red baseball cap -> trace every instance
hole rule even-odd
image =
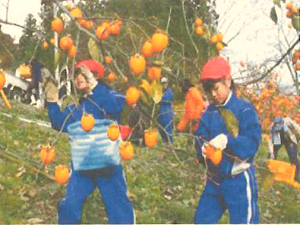
[[[231,68],[228,61],[221,57],[216,57],[212,59],[208,61],[207,61],[203,67],[200,77],[201,80],[206,79],[219,79],[224,78],[231,77]]]
[[[98,74],[97,79],[99,79],[103,77],[104,75],[104,66],[102,64],[95,60],[87,59],[88,60],[84,60],[77,63],[76,68],[78,68],[82,65],[86,65],[91,72],[96,72]]]

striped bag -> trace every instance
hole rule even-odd
[[[120,164],[119,145],[121,138],[115,141],[110,140],[107,135],[107,130],[110,124],[115,123],[116,122],[106,119],[96,120],[93,129],[89,132],[84,131],[81,127],[81,122],[79,121],[68,126],[68,133],[70,138],[71,148],[71,155],[74,168],[75,171],[99,169],[109,166],[118,165]]]

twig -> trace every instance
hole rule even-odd
[[[185,1],[183,0],[182,3],[182,5],[183,15],[186,27],[187,32],[192,43],[194,47],[197,54],[198,55],[199,55],[199,51],[189,31],[187,22],[186,17],[185,9],[184,5]]]
[[[9,50],[9,48],[8,50],[4,44],[3,44],[1,40],[0,39],[0,43],[1,45],[4,49],[9,55],[12,59],[12,60],[16,60],[15,59],[13,55]]]
[[[55,181],[55,178],[51,176],[50,176],[44,172],[41,172],[40,169],[33,166],[28,162],[24,161],[24,159],[22,159],[17,156],[16,155],[6,151],[0,151],[0,155],[5,158],[16,163],[20,163],[21,162],[28,168],[36,172],[37,172],[42,175],[46,178],[52,181]]]
[[[256,83],[261,80],[268,76],[270,72],[274,70],[279,64],[280,66],[280,64],[287,55],[290,54],[290,53],[300,41],[300,37],[287,51],[275,64],[260,77],[256,79],[251,80],[251,81],[239,84],[240,85],[245,86]]]
[[[168,33],[171,18],[172,8],[171,6],[170,8],[169,16],[166,29],[166,30]],[[161,57],[162,61],[163,61],[165,50],[166,52],[166,48],[163,52]]]

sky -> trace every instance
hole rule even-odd
[[[222,50],[221,54],[229,59],[233,69],[233,73],[236,77],[241,69],[239,62],[242,61],[249,65],[258,65],[268,58],[281,57],[278,48],[278,42],[281,40],[283,51],[288,47],[283,35],[278,36],[278,28],[282,26],[289,43],[294,42],[297,37],[295,29],[289,29],[287,24],[291,21],[285,17],[285,11],[276,10],[280,24],[275,26],[273,21],[269,17],[270,11],[273,4],[273,0],[217,0],[217,11],[220,16],[218,30],[224,34],[224,43],[228,42],[228,46]],[[26,16],[31,12],[37,19],[40,8],[40,0],[9,0],[10,3],[9,8],[8,21],[22,25],[24,25]],[[22,29],[14,26],[2,25],[2,31],[11,35],[17,43],[22,33]],[[8,0],[0,0],[0,19],[6,20],[6,7]],[[283,84],[291,84],[292,80],[284,65],[281,69],[286,75],[279,81]],[[299,7],[299,0],[292,0],[293,3]],[[266,66],[270,67],[276,62],[271,62]],[[230,41],[238,31],[239,33],[234,39]]]
[[[7,18],[9,22],[18,24],[24,26],[25,24],[25,20],[27,16],[29,13],[33,14],[37,19],[38,17],[38,13],[40,10],[40,6],[41,0],[9,0],[9,9],[8,18]],[[22,34],[22,28],[14,26],[2,24],[2,30],[3,32],[11,35],[11,37],[15,39],[15,42],[19,42],[18,41]],[[6,7],[8,0],[0,0],[0,18],[5,21],[6,21]]]
[[[287,50],[289,45],[295,42],[298,36],[296,30],[288,28],[288,24],[291,23],[291,19],[286,18],[285,13],[286,13],[285,6],[282,2],[282,11],[276,6],[276,12],[278,16],[278,26],[270,19],[270,13],[271,9],[274,5],[272,0],[217,0],[217,11],[220,16],[220,22],[217,29],[224,34],[224,42],[229,44],[221,53],[222,55],[229,58],[233,69],[233,73],[237,76],[241,73],[238,71],[246,70],[240,66],[240,61],[242,61],[249,65],[261,65],[267,59],[279,59],[282,55],[278,49],[279,43],[280,41],[283,52]],[[282,74],[281,78],[277,81],[282,85],[291,85],[293,82],[290,73],[287,69],[286,65],[282,63],[281,66],[277,67],[274,71]],[[271,68],[275,63],[275,61],[270,61],[267,65],[267,69]],[[239,35],[231,41],[229,41],[238,31],[240,31]],[[300,1],[293,1],[294,5],[299,6]],[[300,45],[296,47],[300,50]],[[282,33],[278,31],[282,29]]]

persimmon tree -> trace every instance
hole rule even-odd
[[[34,47],[33,55],[38,53],[46,56],[49,52],[53,53],[52,63],[48,64],[49,69],[54,73],[55,68],[67,65],[70,69],[70,81],[72,81],[76,62],[84,59],[91,58],[102,63],[107,68],[107,76],[103,77],[104,82],[118,90],[126,96],[127,102],[124,112],[122,124],[127,124],[127,116],[131,106],[137,104],[145,111],[150,113],[150,124],[145,135],[154,137],[146,141],[152,149],[157,143],[155,128],[159,126],[156,120],[158,115],[157,111],[162,95],[162,87],[159,79],[162,75],[168,77],[175,91],[175,96],[182,100],[183,96],[179,88],[181,81],[185,78],[190,78],[194,83],[198,78],[203,63],[213,56],[219,55],[223,48],[227,46],[228,38],[218,31],[218,17],[214,10],[215,1],[183,1],[133,0],[136,7],[132,7],[133,1],[123,0],[112,0],[103,5],[97,1],[82,1],[71,6],[57,0],[48,0],[43,7],[43,25],[39,32],[39,39]],[[274,79],[270,75],[273,70],[287,55],[291,53],[295,44],[293,44],[272,67],[260,71],[256,78],[254,71],[247,70],[247,77],[239,85],[244,86],[242,95],[252,101],[259,112],[264,131],[266,132],[274,116],[290,110],[294,100],[285,97],[276,98],[279,93]],[[164,42],[163,47],[153,48],[155,35],[165,35],[159,43]],[[63,22],[63,28],[52,28],[52,23],[59,18]],[[72,92],[70,98],[74,101],[78,100],[77,92]],[[128,158],[132,158],[132,151],[130,146]],[[45,42],[48,43],[48,48],[43,47]],[[147,50],[143,47],[148,44]],[[187,134],[193,138],[193,134]],[[291,102],[286,105],[285,101]]]

